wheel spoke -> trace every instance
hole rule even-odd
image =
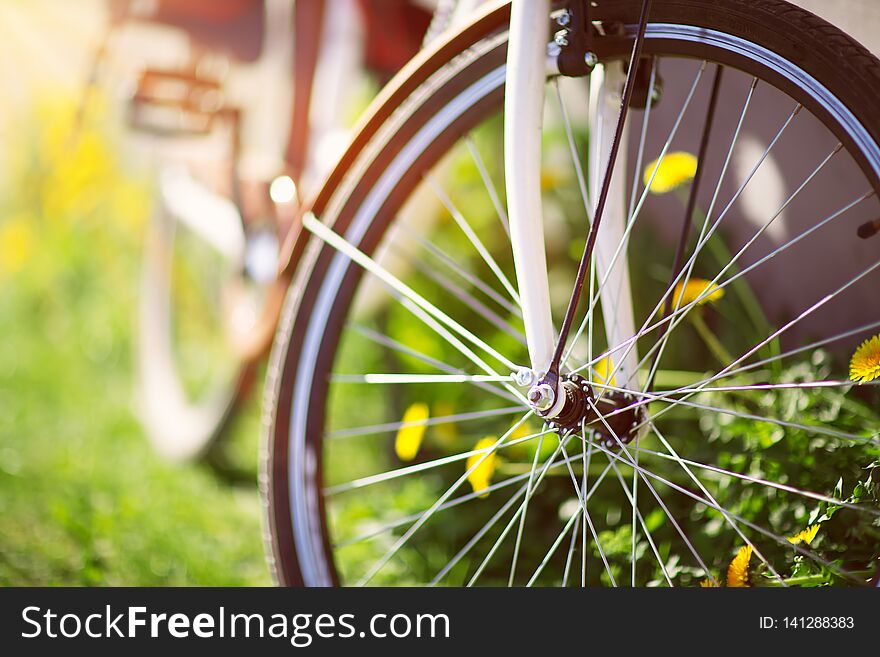
[[[650,482],[642,473],[642,468],[638,467],[635,463],[624,444],[605,418],[598,409],[593,401],[588,396],[587,400],[593,411],[614,439],[620,449],[627,454],[628,461],[635,471],[639,472],[645,484],[656,500],[658,504],[663,510],[669,520],[699,565],[704,571],[709,579],[717,584],[716,579],[674,516],[669,510],[662,498]]]
[[[451,294],[488,322],[526,347],[526,339],[524,335],[509,324],[506,320],[490,309],[466,290],[438,271],[426,265],[416,258],[409,260],[413,267],[439,286]]]
[[[644,521],[642,515],[638,509],[636,499],[631,495],[624,478],[619,469],[612,459],[608,458],[609,462],[614,470],[623,491],[633,508],[633,517],[638,519],[660,568],[663,575],[670,587],[674,586],[657,548],[652,536]],[[632,587],[635,587],[635,566],[633,565]],[[633,539],[633,564],[635,564],[635,539]],[[634,469],[634,478],[637,478],[637,470]]]
[[[658,161],[640,198],[638,203],[628,219],[627,224],[620,241],[602,275],[593,303],[588,307],[584,318],[571,340],[571,344],[575,344],[582,334],[588,322],[588,317],[595,312],[595,302],[602,299],[602,292],[627,241],[644,204],[653,182],[677,132],[686,111],[689,106],[706,66],[705,60],[701,65],[691,86],[685,101],[675,121],[661,150]],[[559,366],[566,365],[564,361]],[[618,364],[623,363],[622,358]],[[569,347],[568,354],[572,351]],[[625,355],[629,354],[630,349]]]
[[[478,566],[467,583],[468,588],[474,586],[486,567],[502,544],[516,522],[518,518],[521,525],[524,520],[530,499],[559,454],[561,450],[557,447],[548,459],[534,484],[525,486],[522,491],[525,495],[525,499],[504,528]],[[472,547],[475,541],[471,540],[456,557],[458,559]],[[499,513],[493,519],[493,524],[503,514]],[[502,511],[507,512],[505,507]]]
[[[746,188],[784,132],[803,107],[798,103],[771,141],[725,208],[713,224],[701,242],[698,242],[686,265],[672,283],[672,289],[682,277],[693,270],[693,264],[705,245],[717,229],[721,222]],[[618,357],[615,365],[609,377],[613,377],[620,365],[636,347],[638,339],[649,331],[648,326],[652,318],[662,309],[666,296],[672,292],[668,289],[649,315],[642,327],[637,333],[634,340],[630,342],[622,356]],[[671,313],[668,317],[660,320],[657,324],[664,323],[669,319],[681,315],[679,322],[688,311],[697,305],[707,293],[704,291],[699,300],[694,301],[676,312]],[[671,325],[666,334],[670,333],[674,325]],[[660,165],[653,170],[655,174]],[[711,282],[716,283],[717,279]],[[722,271],[726,271],[726,266]],[[734,279],[731,278],[728,283]]]
[[[490,366],[444,326],[421,308],[404,297],[399,297],[398,302],[448,343],[490,376],[496,376],[500,374]],[[517,399],[525,403],[526,399],[518,389],[509,383],[502,386]]]
[[[604,550],[601,545],[594,524],[587,508],[587,504],[588,498],[582,494],[583,492],[579,485],[576,477],[570,463],[570,460],[564,445],[564,439],[560,436],[560,443],[574,489],[585,521],[589,528],[598,552],[603,563],[612,586],[616,587],[617,585]]]
[[[476,233],[439,184],[427,173],[425,178],[449,213],[483,260],[516,304],[520,306],[520,297],[489,251],[478,237]]]
[[[437,500],[389,549],[369,570],[357,583],[361,586],[366,585],[433,515],[486,459],[508,441],[511,434],[532,415],[531,411],[525,415],[487,449],[473,451],[472,454],[483,452],[473,464]],[[527,437],[531,439],[540,434]],[[513,443],[518,441],[510,441],[508,445]]]
[[[751,364],[736,368],[728,372],[722,377],[718,377],[716,380],[737,376],[741,374],[781,360],[788,357],[808,351],[812,351],[842,339],[870,332],[880,326],[880,320],[831,336],[785,352],[768,357]],[[700,386],[708,383],[708,379],[704,379],[693,384],[695,386]],[[665,394],[674,394],[678,389],[662,393]],[[712,389],[704,386],[697,390]]]
[[[792,320],[740,356],[714,376],[707,378],[707,383],[717,380],[732,369],[753,355],[763,347],[780,336],[792,327],[852,286],[880,267],[880,259],[878,261],[831,293],[827,295],[803,311]],[[683,403],[687,397],[698,393],[693,391],[654,416],[655,418],[677,405]],[[850,435],[837,432],[845,436]]]
[[[579,508],[572,513],[568,520],[556,537],[538,567],[533,573],[526,586],[531,587],[543,571],[574,523],[576,518],[580,516],[585,505],[584,502],[589,501],[611,468],[610,462],[609,465],[605,467],[584,497],[583,501],[580,502]]]
[[[397,431],[404,428],[418,426],[428,426],[458,422],[464,422],[500,416],[507,416],[523,412],[522,406],[513,406],[488,410],[454,414],[429,418],[423,420],[401,421],[355,427],[328,432],[325,436],[328,440],[375,434]]]
[[[680,398],[654,393],[639,393],[642,399],[623,408],[628,410],[642,406],[653,401],[665,403],[669,405],[634,427],[634,432],[678,405],[728,415],[734,417],[777,425],[803,431],[809,433],[829,436],[856,443],[880,443],[873,438],[826,428],[822,426],[808,425],[765,416],[757,415],[687,400],[691,397],[702,392],[706,389],[697,387],[692,392],[683,393],[686,397]],[[626,392],[625,389],[605,384],[593,383],[594,387],[607,390]],[[606,414],[607,417],[611,417],[625,409],[619,409]]]
[[[355,324],[351,324],[347,327],[375,343],[407,355],[449,374],[465,374],[464,370],[452,366],[436,359],[369,328]],[[475,386],[485,391],[503,398],[509,401],[518,402],[519,398],[507,391],[487,383],[481,382],[472,382]]]
[[[514,583],[520,548],[528,509],[528,503],[535,489],[534,476],[542,448],[544,436],[547,432],[543,432],[538,443],[530,473],[527,491],[523,511],[521,515],[516,537],[508,582],[508,586],[512,587]]]
[[[628,349],[637,341],[651,332],[671,322],[679,323],[681,316],[702,302],[711,292],[704,291],[697,297],[666,317],[659,320],[653,324],[649,325],[650,320],[661,307],[659,303],[649,315],[649,319],[637,334],[612,347],[593,359],[576,367],[571,371],[578,373],[594,365],[603,358],[610,358],[618,352]],[[732,283],[798,242],[805,237],[834,220],[873,195],[873,191],[869,191],[839,209],[808,230],[777,248],[751,265],[743,269],[723,282],[718,282],[713,289],[717,290],[725,288]],[[640,360],[640,367],[645,363],[647,358],[653,355],[660,342],[656,342]],[[871,271],[864,271],[860,277],[866,276]],[[773,362],[774,358],[770,358],[763,362]],[[836,291],[835,295],[843,290]]]
[[[446,252],[430,242],[416,232],[401,224],[399,230],[407,235],[407,239],[413,239],[432,256],[454,272],[460,277],[472,285],[508,312],[522,319],[522,313],[521,309],[469,271]]]
[[[713,286],[723,276],[725,272],[737,262],[742,254],[759,238],[782,213],[800,193],[831,160],[840,150],[842,146],[838,144],[832,151],[812,172],[778,209],[769,220],[762,225],[755,233],[721,270],[709,284],[704,292],[714,290]],[[674,323],[667,325],[662,341],[663,343],[657,352],[652,369],[655,371],[659,364],[665,345],[676,325],[685,319],[690,311],[686,311]],[[690,267],[682,285],[685,290],[690,278],[695,261],[691,260]],[[675,310],[679,309],[683,294],[675,302]],[[652,380],[649,375],[648,383]],[[727,283],[732,282],[732,277]]]
[[[508,237],[510,236],[509,220],[506,212],[500,200],[495,186],[492,181],[487,169],[472,137],[468,136],[464,141],[478,171],[498,217]]]
[[[463,383],[470,382],[507,382],[511,380],[511,376],[493,375],[449,374],[417,374],[395,373],[373,373],[369,374],[331,374],[331,381],[338,383],[389,384]]]
[[[719,508],[722,508],[715,498],[693,472],[653,423],[649,423],[650,428],[659,439],[669,453],[700,489],[705,496],[714,504]],[[784,580],[765,557],[758,547],[753,543],[749,539],[742,531],[738,525],[725,510],[721,510],[722,515],[728,524],[740,537],[746,544],[752,547],[753,551],[766,566],[770,572],[782,586],[786,586]],[[635,464],[638,468],[638,457]]]
[[[496,447],[478,449],[462,452],[428,461],[399,468],[328,487],[324,489],[324,494],[328,497],[355,490],[433,469],[467,459],[472,456],[479,456],[482,460],[499,449],[506,448],[532,440],[541,434],[535,433],[505,443]],[[505,438],[528,417],[528,413],[509,430],[504,434]]]
[[[517,366],[511,361],[428,301],[368,256],[327,227],[309,213],[303,219],[303,226],[326,243],[377,277],[412,303],[456,333],[484,351],[513,371]],[[497,372],[487,372],[493,374]]]
[[[642,168],[644,161],[644,155],[652,107],[653,106],[658,57],[654,57],[652,60],[651,70],[648,87],[645,110],[643,116],[638,147],[630,198],[627,208],[629,217],[633,215],[636,198],[640,185]]]
[[[825,495],[780,483],[759,478],[754,476],[736,472],[708,464],[695,461],[681,457],[677,457],[671,455],[641,447],[637,449],[647,454],[668,460],[676,461],[691,467],[702,469],[717,474],[789,493],[832,505],[838,506],[880,517],[880,510],[870,508],[851,503]]]
[[[484,499],[486,495],[498,490],[514,485],[527,479],[531,476],[531,472],[525,472],[496,482],[484,489],[468,493],[452,499],[444,503],[438,510],[439,511],[458,506],[474,500]],[[337,544],[333,547],[340,548],[365,541],[402,526],[416,521],[428,509],[423,509],[418,512],[388,521],[378,527],[372,528],[366,532]],[[555,461],[547,468],[547,472],[563,467],[564,463],[560,461]],[[527,489],[522,487],[523,492]]]
[[[568,580],[574,549],[576,543],[578,531],[580,523],[580,515],[575,513],[575,519],[573,529],[572,527],[571,539],[568,550],[563,574],[562,585],[563,588],[567,587]]]
[[[792,549],[831,570],[842,577],[859,584],[865,583],[855,576],[839,568],[834,564],[815,553],[789,541],[784,537],[760,526],[726,509],[721,508],[710,501],[647,469],[640,467],[639,471],[641,475],[654,479],[677,491],[701,504],[720,512],[727,512],[732,519],[770,538],[787,549]],[[599,444],[595,446],[612,458],[632,466],[633,462],[615,453]]]

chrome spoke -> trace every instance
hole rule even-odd
[[[561,91],[558,78],[554,78],[554,83],[557,101],[562,117],[568,143],[570,156],[575,170],[579,188],[587,219],[588,224],[592,223],[593,214],[586,183],[586,180],[568,113]]]
[[[575,513],[575,521],[572,529],[570,542],[567,554],[563,573],[562,586],[563,588],[567,587],[567,584],[575,545],[577,540],[577,536],[580,523],[580,515]]]
[[[865,334],[880,327],[880,320],[843,332],[773,356],[768,357],[750,364],[732,370],[716,380],[732,377],[759,368],[763,366],[806,351],[812,351],[839,340],[861,334]],[[691,385],[696,387],[708,383],[708,377]],[[665,394],[674,394],[678,389],[663,393]],[[709,389],[704,386],[698,390]]]
[[[700,489],[704,495],[720,509],[722,508],[716,499],[693,472],[690,468],[678,454],[664,436],[653,423],[650,423],[650,428],[659,439],[669,453]],[[765,557],[758,547],[743,533],[738,524],[734,521],[725,509],[720,512],[728,524],[740,537],[746,544],[752,547],[753,551],[765,565],[778,582],[783,586],[787,586],[784,580]],[[636,459],[636,465],[638,468],[638,459]]]
[[[762,235],[767,231],[772,224],[798,196],[803,189],[812,181],[841,149],[842,145],[838,144],[804,180],[801,184],[782,204],[769,220],[765,222],[718,273],[704,292],[713,290],[711,286],[716,284],[729,268],[733,266],[744,252]],[[670,325],[666,331],[660,348],[654,361],[653,368],[657,368],[668,340],[675,326],[687,316],[687,311],[681,317]],[[689,260],[688,272],[682,284],[685,290],[697,261],[693,258]],[[714,232],[730,205],[729,205],[710,231],[709,236]],[[678,311],[684,296],[674,300],[674,311]],[[703,227],[708,224],[708,215]],[[751,172],[753,176],[757,168]],[[735,279],[732,276],[729,282]],[[821,225],[825,222],[821,222],[817,225]],[[650,375],[648,381],[652,380]]]
[[[631,576],[631,586],[635,588],[636,572],[636,567],[637,535],[636,516],[638,515],[642,526],[653,549],[653,543],[638,510],[638,484],[639,478],[634,468],[632,480],[632,492],[630,496],[632,507],[632,524],[631,528],[632,534]],[[638,468],[640,455],[636,451],[635,460],[635,464]]]
[[[324,436],[329,439],[345,438],[397,431],[403,428],[417,426],[427,426],[457,422],[464,422],[492,417],[513,415],[524,411],[521,405],[501,408],[433,417],[424,420],[400,421],[343,429],[329,432]]]
[[[474,450],[473,455],[482,452],[474,464],[449,487],[438,499],[389,549],[369,570],[357,583],[361,586],[366,585],[432,516],[484,461],[490,454],[494,454],[505,442],[514,431],[531,416],[531,412],[527,413],[495,442],[491,447],[484,450]],[[517,441],[510,441],[509,445]]]
[[[526,347],[526,339],[524,335],[512,326],[503,318],[459,285],[438,271],[422,263],[416,258],[409,261],[416,270],[448,292],[485,320]]]
[[[808,550],[797,544],[792,544],[787,538],[762,527],[728,510],[723,509],[704,498],[647,469],[639,467],[640,475],[652,478],[679,492],[701,504],[720,512],[726,511],[732,519],[770,538],[787,549],[792,549],[804,556],[822,565],[843,577],[859,584],[865,583],[852,574],[842,570],[832,563],[812,551]],[[633,462],[622,457],[601,445],[597,443],[596,447],[613,458],[632,466]]]
[[[522,319],[522,312],[520,308],[468,270],[450,255],[411,229],[402,224],[397,228],[407,235],[408,239],[413,239],[432,256],[442,263],[460,277],[466,281],[510,313]]]
[[[539,439],[531,469],[529,475],[529,479],[523,511],[521,515],[516,537],[508,582],[508,586],[512,587],[514,582],[524,527],[528,509],[528,503],[534,490],[534,477],[543,444],[543,441],[546,431],[544,431]]]
[[[701,303],[711,292],[705,290],[699,296],[666,317],[661,319],[648,327],[648,321],[638,333],[574,369],[573,372],[578,373],[591,366],[603,358],[610,357],[617,352],[630,348],[640,339],[651,332],[671,322],[677,324],[683,314]],[[808,230],[777,248],[770,253],[726,280],[717,284],[714,290],[723,289],[735,281],[796,243],[808,235],[822,227],[873,195],[873,191],[869,191],[830,215]],[[658,348],[659,342],[650,348],[640,361],[640,367]],[[662,306],[660,302],[649,315],[649,321]],[[867,271],[860,276],[863,277],[871,272]],[[772,358],[764,362],[772,362]]]
[[[707,411],[729,415],[734,417],[772,424],[800,430],[810,433],[824,435],[850,441],[855,443],[880,442],[864,436],[838,431],[815,425],[808,425],[779,419],[742,412],[686,400],[691,396],[701,393],[704,389],[697,388],[693,391],[686,393],[684,398],[679,398],[653,393],[639,393],[642,399],[625,407],[627,410],[645,405],[652,401],[667,403],[667,407],[659,411],[633,428],[634,431],[638,429],[664,414],[673,407],[680,405]],[[609,390],[625,392],[624,389],[604,384],[594,383],[594,387]],[[619,409],[606,414],[608,418],[620,412]]]
[[[383,472],[325,488],[323,493],[328,497],[355,490],[433,469],[467,459],[472,456],[479,456],[482,462],[486,456],[500,449],[506,448],[532,440],[541,434],[535,433],[508,442],[497,447],[470,450],[439,458]],[[528,413],[506,433],[505,438],[528,417]]]
[[[678,461],[691,467],[697,468],[727,477],[730,477],[811,499],[816,501],[847,508],[874,516],[880,517],[880,510],[858,505],[815,492],[801,489],[781,483],[763,479],[754,476],[736,472],[708,464],[695,461],[681,457],[677,458],[668,454],[644,448],[637,448],[646,454],[669,460]]]
[[[584,504],[580,504],[578,509],[574,512],[558,534],[540,563],[538,567],[533,573],[526,586],[531,587],[543,571],[574,523],[576,518],[581,515]],[[585,502],[590,499],[607,474],[611,469],[610,463],[605,467],[584,497]]]
[[[518,519],[522,522],[530,499],[559,454],[561,450],[558,446],[548,459],[541,471],[538,478],[533,485],[522,487],[525,494],[525,499],[498,536],[472,575],[467,584],[468,588],[474,586],[486,567],[502,544],[505,539]],[[461,554],[456,556],[459,558],[468,550],[472,547],[472,543],[468,544]]]
[[[780,336],[792,327],[852,286],[880,267],[880,259],[878,261],[831,293],[827,295],[803,311],[796,317],[766,338],[737,358],[731,363],[715,375],[707,379],[707,384],[718,379],[757,352],[763,347]],[[662,411],[654,416],[655,418],[677,405],[684,403],[686,398],[698,392],[693,392],[678,400]]]
[[[444,503],[438,510],[439,511],[459,506],[471,501],[483,499],[485,495],[501,489],[506,488],[527,479],[531,476],[531,472],[525,472],[494,483],[484,489],[468,493],[452,499]],[[428,509],[423,509],[417,512],[389,521],[378,527],[373,528],[366,532],[337,544],[333,547],[340,548],[368,540],[406,524],[416,521]],[[563,467],[564,463],[554,460],[551,465],[547,468],[547,472]],[[522,487],[523,492],[527,489]]]
[[[595,311],[595,303],[601,299],[602,292],[626,243],[639,216],[652,184],[679,128],[685,113],[690,104],[700,80],[706,68],[706,62],[703,61],[691,86],[685,101],[670,131],[658,158],[658,164],[654,169],[645,188],[628,220],[620,242],[612,255],[598,286],[593,304],[587,308],[586,314],[579,327],[570,341],[572,346],[580,338],[591,314]],[[560,364],[560,368],[566,364],[564,359]],[[572,348],[568,347],[569,356]],[[622,358],[619,363],[623,362]]]
[[[583,470],[581,490],[587,490],[587,478],[592,459],[592,443],[588,443],[585,429],[582,421],[581,426],[582,458]],[[586,516],[581,524],[581,543],[582,547],[581,564],[581,587],[585,588],[587,584],[587,535]]]
[[[622,356],[617,359],[617,364],[613,367],[608,380],[612,377],[631,351],[636,348],[637,341],[650,330],[646,328],[650,323],[651,319],[662,309],[667,294],[671,293],[681,278],[691,271],[698,255],[716,230],[730,209],[739,198],[784,132],[803,107],[798,103],[771,141],[736,192],[707,233],[701,242],[697,243],[693,253],[677,276],[675,277],[658,303],[648,316],[644,324],[624,352]],[[678,321],[703,298],[702,294],[700,299],[695,301],[681,309],[676,313],[671,313],[668,317],[682,316]],[[670,333],[676,323],[672,323],[666,333]],[[722,270],[722,274],[733,263],[731,262]],[[711,282],[716,283],[721,274]],[[708,295],[709,291],[705,290],[703,295]],[[643,359],[637,367],[641,366]],[[726,282],[732,282],[733,278]]]
[[[851,380],[821,380],[819,381],[797,382],[787,382],[772,384],[759,384],[681,388],[670,391],[658,391],[658,393],[667,396],[671,394],[685,394],[693,392],[704,393],[747,391],[783,390],[852,387],[856,385],[865,386],[873,386],[880,385],[880,381],[875,381],[858,384]]]
[[[567,109],[557,80],[554,80],[558,103],[562,115],[569,147],[569,152],[575,171],[582,202],[584,206],[588,225],[592,223],[593,212],[582,164],[578,152]],[[589,287],[589,303],[588,307],[592,307],[594,299],[595,275],[596,277],[595,258],[590,262]],[[592,325],[593,317],[592,313],[588,313],[583,320],[587,323],[588,333],[588,356],[592,357]],[[563,356],[560,366],[564,367],[583,329],[581,328],[575,335]]]
[[[416,521],[428,509],[421,509],[420,511],[386,522],[380,526],[373,528],[366,532],[340,542],[333,546],[339,549],[374,538],[403,525]],[[487,494],[511,486],[528,478],[531,473],[522,473],[492,484],[487,488],[462,495],[446,502],[436,511],[440,511],[462,505],[470,501],[481,499]],[[561,464],[554,464],[560,467]]]
[[[713,582],[717,584],[714,576],[678,522],[654,487],[642,473],[643,469],[637,466],[628,451],[626,447],[593,402],[588,396],[587,400],[593,411],[597,416],[614,439],[620,449],[627,454],[629,464],[633,467],[636,472],[639,472],[645,484],[680,536],[699,565]]]
[[[507,382],[511,380],[511,376],[493,375],[449,374],[417,374],[395,373],[377,373],[364,375],[352,374],[331,374],[330,381],[340,383],[387,384],[419,384],[442,383],[493,382]]]
[[[533,485],[524,484],[514,495],[513,500],[518,499],[521,495],[526,494],[526,498],[508,522],[483,559],[468,582],[467,586],[473,586],[507,536],[518,519],[522,518],[529,500],[543,480],[547,472],[556,467],[560,467],[572,459],[566,459],[562,462],[556,462],[557,457],[561,450],[561,446],[557,447],[544,464]],[[452,568],[462,558],[470,551],[477,542],[503,515],[508,510],[512,500],[505,505],[502,513],[496,513],[490,521],[467,543],[432,581],[432,585],[438,583]]]
[[[560,436],[560,444],[562,448],[563,455],[566,461],[573,487],[583,514],[584,519],[589,528],[598,552],[611,582],[612,586],[616,587],[617,585],[605,553],[599,540],[594,524],[587,508],[587,498],[584,494],[578,483],[577,478],[571,466],[569,457],[564,445],[564,439]]]
[[[753,76],[747,96],[729,147],[709,205],[704,217],[696,243],[698,245],[702,244],[717,201],[743,127],[746,115],[759,80]],[[646,381],[650,384],[659,365],[659,361],[665,349],[666,344],[674,326],[670,325],[666,330],[651,369]],[[691,276],[696,263],[696,257],[690,257],[683,268],[688,270],[681,285],[683,290]],[[679,309],[681,299],[675,299],[672,314],[676,314]],[[668,289],[664,296],[664,300],[669,293]]]
[[[489,375],[498,376],[498,372],[490,366],[472,350],[454,335],[444,326],[421,308],[406,298],[400,297],[397,301],[411,313],[425,324],[479,368]],[[528,402],[523,394],[514,386],[510,384],[503,384],[503,387],[517,399],[524,403]]]
[[[438,360],[374,330],[357,324],[349,324],[348,328],[356,332],[375,343],[414,358],[448,374],[465,374],[464,370],[457,368]],[[490,384],[481,382],[473,382],[476,387],[510,401],[518,402],[519,398],[507,391]]]
[[[638,509],[636,499],[631,495],[624,478],[619,469],[612,459],[608,458],[609,462],[616,474],[623,491],[633,508],[633,518],[637,517],[645,534],[646,538],[657,561],[663,575],[670,587],[674,586],[657,548],[652,536],[645,523],[642,515]],[[635,566],[633,566],[633,572],[631,586],[635,588]],[[633,549],[633,564],[635,564],[635,540],[634,538]],[[637,477],[637,470],[634,470],[634,477]]]
[[[640,132],[639,145],[638,147],[630,198],[627,208],[629,217],[633,214],[636,200],[636,196],[640,185],[642,168],[644,161],[644,156],[651,111],[653,104],[653,97],[655,86],[657,65],[658,57],[653,57],[652,63],[645,108]]]
[[[483,260],[516,304],[520,306],[520,299],[518,293],[495,260],[461,212],[457,209],[440,185],[427,173],[425,178],[449,213]]]
[[[464,141],[483,182],[500,222],[509,238],[510,234],[509,220],[506,212],[499,198],[496,187],[493,183],[482,158],[470,134]]]
[[[319,221],[310,213],[303,218],[303,227],[311,232],[326,243],[374,275],[420,309],[512,370],[517,369],[515,364],[431,303],[376,262]],[[498,372],[486,372],[494,374]]]

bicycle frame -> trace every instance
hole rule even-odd
[[[533,382],[546,373],[554,351],[556,335],[552,321],[546,259],[540,182],[541,166],[541,134],[548,55],[550,0],[512,0],[507,66],[504,125],[505,175],[512,247],[519,294],[521,301]],[[613,257],[623,239],[626,214],[622,178],[625,167],[623,158],[619,158],[615,167],[615,180],[605,209],[607,226],[597,234],[596,251],[598,280],[605,282],[601,299],[608,343],[612,347],[635,333],[625,242],[615,262]],[[591,145],[590,172],[591,199],[595,199],[599,183],[604,175],[604,163],[610,149],[615,117],[608,107],[615,105],[622,73],[611,68],[606,76],[592,81],[594,101],[591,105],[590,120]],[[628,381],[635,376],[636,350],[631,349],[619,369],[621,380]],[[555,403],[544,416],[553,418],[561,409],[564,399],[557,393]]]

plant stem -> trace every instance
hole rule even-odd
[[[828,574],[816,574],[797,577],[784,578],[781,582],[775,579],[770,579],[762,580],[755,586],[762,587],[802,586],[809,586],[817,584],[823,584],[827,582],[829,578]],[[863,577],[868,578],[874,574],[870,569],[863,571],[856,571],[848,574],[858,578]]]
[[[689,318],[692,324],[701,338],[713,354],[721,363],[725,367],[734,362],[734,358],[721,343],[705,322],[699,311],[694,311],[689,314]]]

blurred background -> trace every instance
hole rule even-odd
[[[1,0],[0,78],[5,92],[0,117],[0,369],[0,583],[26,585],[269,584],[260,537],[260,514],[255,485],[257,422],[256,399],[242,411],[231,430],[226,469],[203,464],[175,465],[159,457],[146,439],[136,414],[134,341],[142,244],[154,194],[151,168],[127,132],[119,98],[134,79],[125,74],[147,56],[173,55],[176,36],[169,28],[137,52],[116,48],[96,87],[87,92],[84,87],[107,24],[107,4],[99,0]]]
[[[327,110],[311,126],[315,162],[292,183],[285,158],[293,96],[293,0],[0,0],[0,82],[5,90],[0,115],[0,455],[0,585],[269,585],[263,550],[257,472],[262,364],[242,366],[244,355],[229,355],[227,316],[252,329],[266,282],[274,277],[284,217],[268,216],[269,182],[278,176],[270,197],[281,208],[308,191],[335,160],[359,114],[396,68],[417,49],[432,14],[422,3],[333,0],[300,2],[304,8],[331,11],[338,42],[312,83]],[[413,34],[394,43],[363,40],[367,17],[382,7],[391,30],[410,20]],[[175,453],[167,431],[189,426],[192,446]],[[212,204],[213,226],[196,225],[205,203]],[[217,424],[223,425],[223,443],[206,450]],[[229,279],[247,282],[248,290],[230,292]],[[223,420],[239,397],[231,422]]]
[[[143,391],[139,389],[137,333],[144,245],[159,190],[157,162],[168,160],[168,151],[128,129],[130,99],[145,67],[178,67],[192,56],[188,39],[176,26],[149,24],[128,26],[107,37],[112,5],[104,0],[0,0],[0,79],[4,100],[0,108],[0,457],[0,585],[263,585],[271,583],[262,552],[260,504],[256,488],[260,395],[250,394],[229,426],[225,442],[198,462],[176,463],[159,455],[148,439],[140,419]],[[261,33],[238,35],[239,60],[224,55],[212,65],[229,67],[230,87],[238,105],[253,104],[243,127],[242,176],[261,180],[282,170],[283,133],[291,102],[286,52],[261,58],[253,43],[284,42],[284,33],[273,36]],[[841,26],[877,52],[880,8],[875,0],[805,1],[799,3]],[[378,87],[378,80],[365,78],[352,85],[338,121],[350,127]],[[211,361],[211,351],[202,326],[184,328],[204,349],[193,358]],[[329,130],[320,151],[329,163],[345,139]],[[211,162],[221,145],[200,142],[198,149],[184,148],[185,154]],[[364,29],[355,20],[347,28],[355,45]],[[259,391],[263,372],[250,372],[253,392]],[[103,45],[108,51],[97,67],[94,58]],[[268,0],[283,13],[286,0]],[[332,79],[322,93],[334,93]]]

